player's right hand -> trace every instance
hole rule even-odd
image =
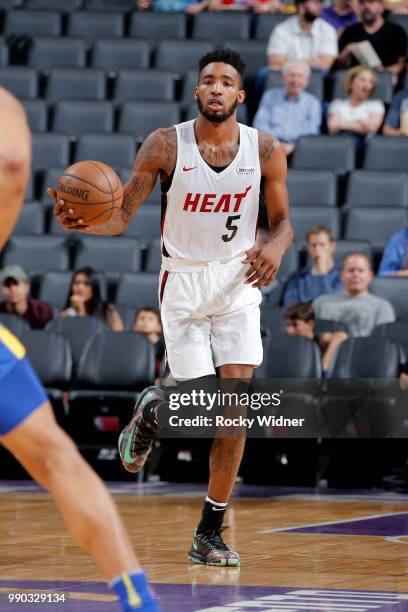
[[[47,192],[48,194],[53,201],[55,205],[54,214],[57,219],[59,223],[65,230],[70,231],[88,231],[89,226],[84,223],[83,219],[74,217],[74,211],[68,207],[62,199],[58,200],[56,190],[48,187]]]

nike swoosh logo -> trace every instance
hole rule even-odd
[[[197,166],[193,167],[185,168],[187,167],[183,166],[183,171],[186,172],[197,168]]]
[[[223,511],[227,508],[222,507],[218,507],[212,506],[212,510],[215,511]]]

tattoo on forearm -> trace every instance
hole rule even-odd
[[[149,173],[139,173],[136,175],[132,176],[131,180],[132,184],[132,190],[125,195],[124,196],[122,204],[122,209],[126,221],[129,221],[132,216],[135,212],[140,204],[150,192],[154,185],[154,177]]]

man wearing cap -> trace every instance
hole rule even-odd
[[[4,268],[0,273],[0,284],[4,298],[4,301],[0,303],[0,313],[6,313],[20,316],[26,320],[32,329],[43,329],[49,320],[53,318],[53,312],[52,308],[48,303],[33,299],[29,297],[30,287],[30,280],[28,274],[21,266],[15,265],[11,265]]]

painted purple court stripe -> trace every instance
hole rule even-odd
[[[294,533],[331,534],[342,535],[357,535],[380,536],[408,536],[408,512],[406,513],[397,513],[380,516],[369,517],[361,519],[341,522],[336,522],[317,525],[305,526],[289,529],[279,530],[279,532]]]
[[[233,585],[225,586],[219,585],[155,584],[153,587],[158,597],[163,612],[197,612],[216,608],[218,612],[245,612],[288,611],[327,612],[331,610],[346,612],[408,612],[408,595],[388,592],[305,589]],[[0,581],[0,588],[23,589],[51,590],[55,592],[90,593],[102,595],[110,594],[104,583],[79,582],[11,581]],[[111,602],[83,601],[76,599],[59,605],[25,604],[16,606],[17,611],[56,612],[120,612],[117,604]],[[7,595],[0,591],[0,612],[10,612],[13,607],[8,603]]]

